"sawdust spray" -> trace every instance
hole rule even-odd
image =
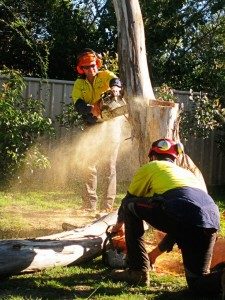
[[[136,153],[132,150],[132,146],[130,127],[124,116],[122,116],[97,125],[91,126],[82,131],[78,131],[75,133],[64,133],[58,142],[51,145],[47,152],[52,166],[48,169],[34,172],[34,174],[30,174],[24,173],[19,175],[21,180],[19,185],[21,189],[25,186],[35,186],[42,189],[56,189],[54,188],[70,189],[81,183],[84,170],[88,168],[90,162],[97,161],[100,177],[104,178],[104,171],[103,167],[109,158],[109,154],[113,147],[119,144],[119,148],[117,162],[117,179],[120,181],[129,181],[134,172],[134,169],[138,166]]]

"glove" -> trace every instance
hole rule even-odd
[[[114,78],[110,80],[109,85],[113,96],[116,97],[123,97],[123,93],[122,84],[119,78]]]
[[[75,108],[79,114],[81,114],[83,119],[88,125],[92,125],[96,123],[98,118],[96,117],[98,116],[93,115],[92,111],[93,107],[93,106],[86,103],[85,102],[84,100],[80,99],[78,99],[75,104]]]
[[[116,224],[112,226],[111,231],[111,233],[115,233],[115,234],[119,232],[122,236],[125,232],[124,225],[124,223],[122,222],[117,222]]]
[[[82,116],[84,120],[88,125],[92,125],[96,124],[96,123],[98,119],[95,115],[94,117],[92,113],[89,114],[85,115]]]
[[[121,96],[121,88],[117,86],[112,86],[111,89],[111,91],[114,97],[118,97]]]
[[[84,114],[88,114],[91,113],[92,106],[86,103],[85,102],[84,100],[80,99],[78,99],[75,104],[75,107],[78,113],[82,115]]]
[[[91,111],[92,115],[97,117],[97,118],[101,116],[102,102],[101,100],[99,101],[92,106]]]
[[[112,78],[109,83],[109,87],[112,88],[114,86],[118,86],[116,87],[122,88],[122,83],[119,78]]]

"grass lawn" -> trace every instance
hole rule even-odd
[[[29,299],[32,300],[51,300],[94,299],[132,300],[145,299],[177,299],[184,300],[203,299],[207,300],[212,299],[220,299],[220,297],[197,297],[190,294],[186,288],[186,284],[178,250],[175,249],[171,254],[163,254],[159,265],[155,272],[151,272],[151,284],[150,288],[135,287],[129,286],[123,283],[115,283],[110,280],[110,270],[102,264],[101,257],[79,266],[67,267],[58,267],[31,274],[14,276],[0,279],[0,299],[15,300]],[[59,191],[35,191],[23,193],[10,191],[0,192],[0,239],[15,238],[29,238],[41,236],[62,231],[61,224],[65,222],[81,226],[94,221],[94,216],[80,216],[75,212],[81,205],[81,199],[77,196],[75,191],[70,191],[63,190]],[[222,218],[221,234],[225,236],[225,217],[224,213],[225,207],[225,193],[221,192],[214,193],[214,198],[219,205]],[[118,195],[116,203],[118,204],[124,195],[122,191]]]

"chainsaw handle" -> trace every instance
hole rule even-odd
[[[106,230],[106,233],[107,237],[112,237],[116,235],[118,233],[114,232],[111,232],[110,229],[111,228],[115,225],[109,225]]]
[[[106,254],[107,246],[110,245],[110,247],[114,250],[115,250],[114,247],[112,240],[112,238],[115,234],[116,233],[112,233],[109,231],[110,229],[113,225],[109,225],[106,230],[106,239],[104,240],[102,252],[103,261],[107,260],[106,259]]]

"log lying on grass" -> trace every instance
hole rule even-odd
[[[83,227],[68,231],[47,236],[30,239],[0,240],[0,277],[34,272],[57,266],[64,266],[75,265],[85,261],[87,261],[100,255],[101,253],[103,243],[106,237],[106,231],[107,227],[116,223],[117,211],[109,214]]]

